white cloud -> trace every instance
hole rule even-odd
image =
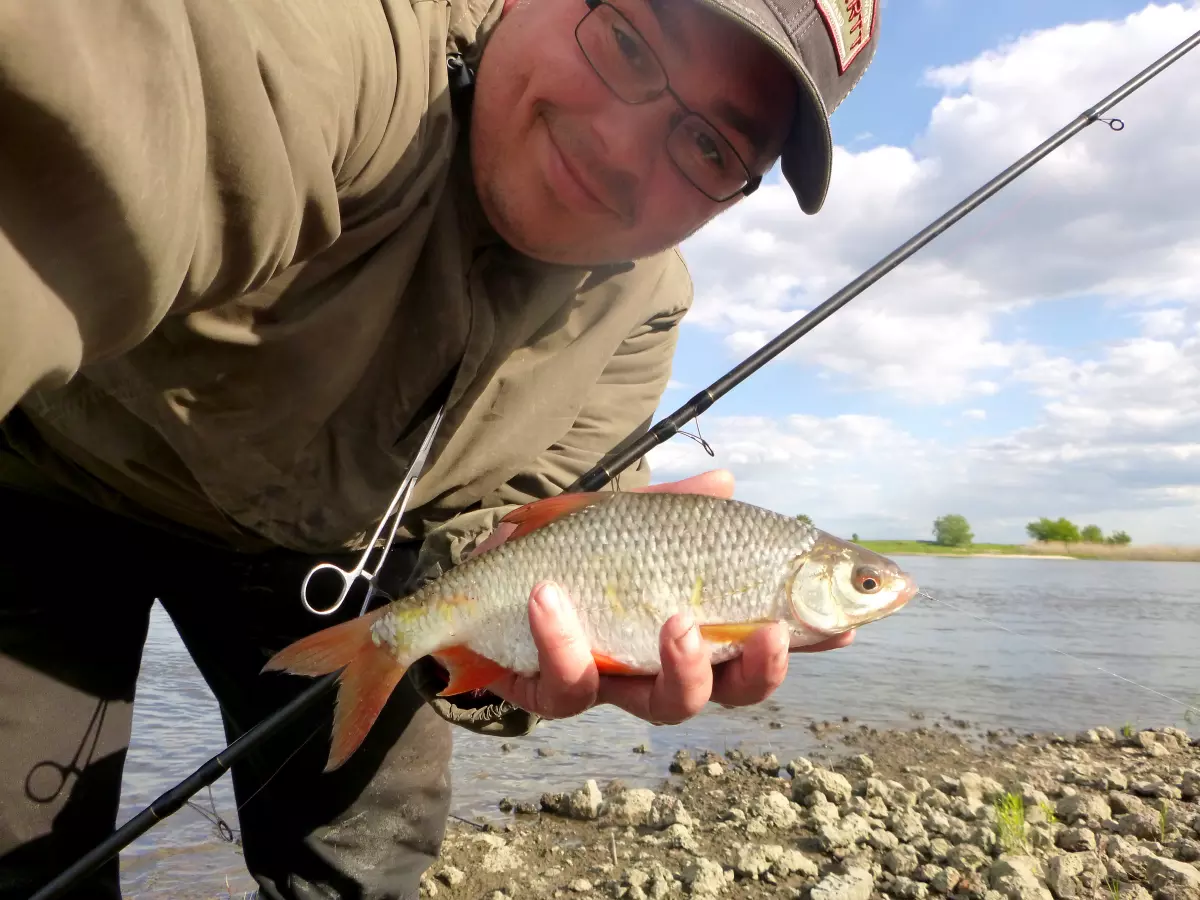
[[[1060,515],[1130,532],[1138,542],[1200,542],[1200,207],[1200,91],[1200,51],[1194,51],[1107,114],[1124,120],[1124,131],[1093,124],[799,341],[784,358],[810,368],[814,384],[859,388],[903,402],[889,417],[721,418],[719,409],[704,416],[703,433],[718,453],[715,463],[686,438],[655,449],[650,456],[657,478],[670,478],[716,464],[731,467],[739,479],[739,496],[783,511],[808,513],[835,532],[925,537],[934,518],[950,511],[968,515],[980,540],[1023,540],[1025,522],[1040,515]],[[838,148],[828,205],[815,219],[802,215],[786,187],[768,184],[684,245],[698,290],[690,325],[720,335],[732,356],[756,349],[928,223],[1199,27],[1200,0],[1148,7],[1121,20],[1066,25],[1029,34],[976,58],[928,72],[926,81],[945,92],[911,147]],[[1070,352],[1029,331],[1020,339],[1003,326],[1035,306],[1075,298],[1129,324],[1127,338],[1096,341],[1087,315],[1065,322]],[[904,425],[909,404],[963,404],[943,417],[947,439]],[[995,429],[1018,400],[1034,424],[1006,434]]]
[[[996,338],[997,318],[1029,304],[1073,296],[1094,296],[1151,305],[1170,300],[1192,303],[1200,292],[1200,127],[1200,93],[1191,88],[1200,76],[1199,55],[1186,57],[1111,111],[1127,124],[1119,133],[1097,123],[1072,139],[799,341],[788,357],[845,376],[860,386],[934,403],[958,400],[1039,359],[1039,348]],[[1067,25],[1030,34],[970,61],[928,72],[928,81],[946,92],[912,147],[879,146],[859,152],[838,147],[828,204],[817,218],[803,216],[786,186],[767,185],[683,245],[697,285],[697,302],[688,322],[722,334],[732,354],[758,347],[1187,35],[1200,28],[1200,3],[1153,6],[1119,21]]]
[[[1126,530],[1140,543],[1200,543],[1200,307],[1174,321],[1175,339],[1138,335],[1110,346],[1095,358],[1083,361],[1048,356],[1019,375],[1045,403],[1034,425],[1001,436],[950,441],[915,434],[895,418],[856,416],[723,417],[709,412],[700,424],[717,457],[711,459],[685,438],[656,447],[648,456],[658,480],[668,480],[718,465],[732,470],[738,481],[737,497],[787,513],[807,512],[819,525],[837,533],[877,537],[927,537],[933,519],[948,512],[960,512],[971,521],[978,540],[1023,541],[1025,523],[1044,515],[1100,525],[1105,531]],[[982,409],[965,409],[964,417],[985,420]]]

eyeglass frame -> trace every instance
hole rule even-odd
[[[672,163],[692,186],[714,202],[723,203],[739,195],[750,196],[761,184],[763,175],[759,174],[751,175],[749,167],[728,137],[702,114],[690,108],[673,89],[667,69],[645,36],[623,12],[607,0],[584,0],[588,10],[579,21],[574,31],[577,44],[589,66],[610,92],[625,104],[635,106],[655,101],[665,93],[670,95],[685,114],[684,118],[672,128],[671,133],[690,117],[698,119],[719,136],[729,148],[745,173],[746,184],[724,197],[715,197],[697,184],[678,163],[670,149],[669,136],[665,144]],[[640,100],[629,100],[616,90],[601,73],[589,55],[580,36],[580,31],[589,17],[602,6],[608,6],[632,31],[644,46],[663,77],[663,87],[650,96]]]

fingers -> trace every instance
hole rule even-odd
[[[787,675],[789,642],[788,630],[783,623],[775,623],[754,633],[746,643],[740,656],[714,668],[712,700],[727,706],[745,706],[764,702],[782,683]]]
[[[529,608],[529,620],[532,636],[539,653],[539,674],[529,677],[511,674],[488,687],[492,692],[529,711],[548,719],[576,716],[596,704],[599,678],[589,643],[571,601],[557,586],[549,583],[539,583],[531,593]]]
[[[663,667],[656,677],[606,676],[600,680],[598,702],[617,706],[642,719],[658,724],[678,724],[697,714],[709,702],[713,683],[713,670],[708,649],[690,615],[684,613],[671,617],[660,632],[660,654]]]
[[[792,648],[792,652],[818,652],[835,649],[847,646],[853,641],[856,632],[852,630],[817,643]]]
[[[718,469],[672,482],[651,485],[632,489],[639,492],[660,492],[689,493],[713,496],[728,499],[733,497],[735,485],[734,476],[728,470]]]

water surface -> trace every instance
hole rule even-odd
[[[456,731],[454,814],[499,816],[495,806],[503,795],[534,800],[542,790],[571,790],[589,776],[654,786],[666,773],[670,756],[680,747],[772,749],[783,757],[809,751],[819,742],[807,726],[814,721],[850,719],[879,727],[912,725],[912,712],[965,719],[982,727],[1069,732],[1099,724],[1187,725],[1183,707],[1096,669],[1106,669],[1169,696],[1200,706],[1200,613],[1200,564],[916,556],[899,558],[928,592],[957,608],[919,598],[899,614],[863,629],[851,647],[835,652],[793,655],[788,678],[766,707],[731,712],[715,707],[677,727],[654,727],[613,709],[597,709],[570,721],[545,723],[505,753],[502,740]],[[126,767],[122,821],[185,776],[225,744],[216,705],[162,610],[156,606],[139,684],[133,742]],[[139,839],[122,855],[125,890],[133,899],[235,896],[252,889],[235,846],[220,839],[210,820],[187,807]],[[236,829],[235,804],[227,775],[212,788],[212,804]],[[538,757],[538,747],[554,751]]]

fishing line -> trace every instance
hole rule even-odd
[[[1200,713],[1200,709],[1186,702],[1171,696],[1055,647],[1040,642],[1029,636],[1014,630],[1000,623],[979,615],[952,603],[935,597],[924,590],[918,590],[916,594],[974,619],[984,624],[993,626],[1011,635],[1025,640],[1043,649],[1056,653],[1082,665],[1096,670],[1180,706],[1189,711]]]

